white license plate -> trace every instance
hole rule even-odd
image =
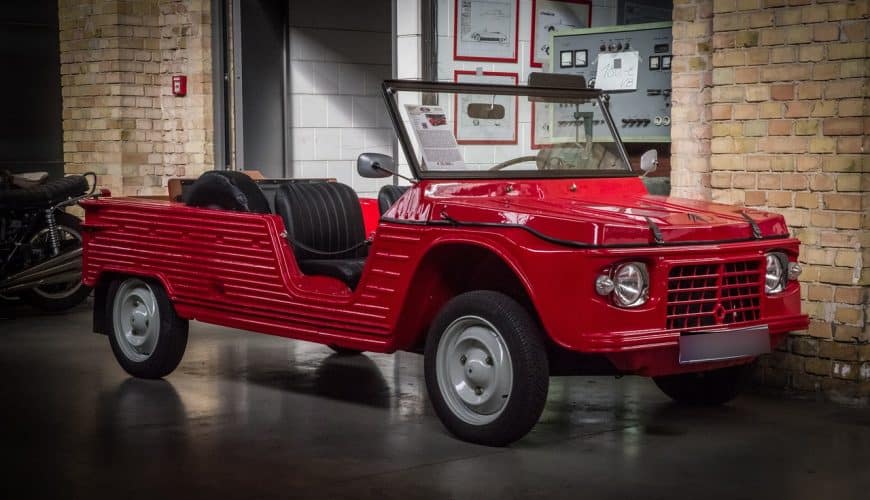
[[[679,364],[688,364],[753,357],[770,352],[770,338],[767,324],[741,328],[709,330],[697,332],[688,332],[681,335],[679,339]]]

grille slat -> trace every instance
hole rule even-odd
[[[671,268],[668,279],[667,329],[684,329],[733,324],[760,319],[760,301],[762,281],[762,268],[760,259],[719,264],[679,265]]]

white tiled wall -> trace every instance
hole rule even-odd
[[[391,76],[392,50],[391,0],[373,0],[349,2],[342,0],[289,0],[290,4],[290,79],[289,86],[292,119],[291,138],[292,142],[291,157],[295,177],[332,177],[353,187],[362,196],[373,196],[383,184],[391,183],[391,179],[365,180],[356,174],[355,163],[358,155],[365,151],[392,154],[393,133],[380,92],[380,83]]]

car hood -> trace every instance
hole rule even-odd
[[[710,243],[781,237],[788,236],[788,230],[782,215],[737,206],[665,196],[649,195],[639,178],[602,179],[444,183],[429,184],[419,193],[418,208],[425,206],[427,220],[464,225],[521,227],[546,238],[578,246],[630,246],[634,245]],[[405,205],[405,213],[414,200],[412,195]],[[398,214],[404,211],[399,207]]]

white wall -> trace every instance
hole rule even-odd
[[[355,163],[357,156],[364,151],[392,154],[394,135],[380,92],[380,83],[391,76],[392,54],[391,0],[371,0],[350,2],[341,0],[289,0],[290,81],[288,86],[292,118],[290,154],[295,177],[314,178],[331,177],[354,188],[359,194],[369,196],[375,194],[381,185],[390,183],[391,179],[364,179],[356,174]]]

